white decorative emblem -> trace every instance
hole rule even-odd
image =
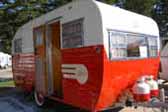
[[[62,68],[63,77],[67,79],[72,79],[77,80],[79,84],[85,84],[87,82],[88,78],[88,71],[85,65],[81,64],[64,64],[63,63]]]

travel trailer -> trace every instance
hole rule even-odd
[[[6,68],[9,66],[11,66],[11,62],[12,64],[11,60],[11,56],[5,53],[1,52],[0,53],[0,67],[1,69]]]
[[[12,59],[11,55],[7,54],[6,53],[7,57],[7,66],[10,67],[12,66]]]
[[[139,77],[146,75],[151,75],[157,78],[160,59],[158,53],[160,49],[159,38],[159,32],[157,24],[150,18],[119,8],[112,6],[93,0],[76,0],[72,2],[31,21],[19,28],[12,42],[12,59],[14,79],[17,87],[19,87],[26,91],[34,91],[36,103],[40,106],[44,103],[46,97],[58,101],[77,107],[88,110],[93,112],[103,110],[115,104],[125,92],[131,88]]]

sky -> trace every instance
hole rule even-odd
[[[16,1],[14,0],[6,0],[10,3],[14,3]],[[4,5],[1,1],[0,3],[0,7],[2,7]]]

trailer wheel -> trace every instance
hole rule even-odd
[[[39,93],[36,91],[34,91],[34,95],[36,104],[41,107],[42,106],[43,106],[45,101],[45,97],[40,93]]]

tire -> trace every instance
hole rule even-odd
[[[37,92],[38,91],[34,91],[34,96],[36,104],[40,107],[42,107],[43,106],[45,102],[45,98],[42,94]]]

